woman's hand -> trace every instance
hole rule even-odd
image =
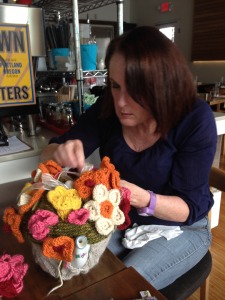
[[[125,187],[129,189],[131,192],[131,197],[130,204],[134,207],[138,208],[142,208],[148,206],[150,201],[150,196],[149,192],[142,188],[136,185],[124,180],[121,180],[120,183],[121,187]]]
[[[154,216],[160,219],[172,221],[177,222],[184,222],[187,220],[189,213],[189,208],[187,204],[184,200],[179,197],[175,196],[169,196],[156,194],[157,198]],[[134,207],[138,208],[142,208],[148,206],[151,200],[150,197],[150,193],[146,190],[143,189],[136,185],[121,179],[120,183],[121,187],[127,187],[131,192],[131,197],[130,204]]]
[[[41,159],[43,160],[50,159],[54,159],[60,166],[65,167],[77,168],[79,172],[81,171],[85,163],[85,158],[82,141],[78,140],[69,140],[63,144],[52,144],[48,145],[41,155]]]

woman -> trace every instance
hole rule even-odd
[[[122,177],[121,185],[130,189],[132,209],[130,215],[132,223],[142,224],[173,225],[179,226],[183,233],[173,239],[167,240],[163,237],[150,241],[143,246],[132,250],[124,248],[121,242],[124,232],[114,232],[109,245],[110,250],[120,257],[126,265],[135,267],[155,288],[160,289],[168,285],[195,265],[206,254],[211,242],[211,237],[207,215],[213,204],[213,199],[209,189],[208,179],[216,148],[217,136],[213,113],[206,102],[196,98],[196,91],[192,76],[183,57],[174,44],[154,27],[142,26],[128,32],[114,39],[109,45],[106,56],[106,66],[108,70],[107,92],[103,100],[96,103],[84,114],[70,131],[60,137],[52,139],[42,155],[42,159],[54,158],[60,165],[65,166],[75,167],[81,170],[87,157],[99,147],[101,157],[108,156]]]

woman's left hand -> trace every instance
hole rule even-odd
[[[150,201],[150,195],[148,191],[134,184],[124,180],[121,180],[120,183],[121,187],[123,187],[128,188],[131,192],[131,198],[130,202],[131,206],[138,208],[142,208],[148,206]]]

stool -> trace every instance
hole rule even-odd
[[[189,297],[200,287],[200,299],[202,300],[208,298],[207,291],[208,287],[208,283],[206,281],[211,271],[212,267],[212,257],[209,249],[206,254],[194,267],[184,274],[171,284],[163,289],[159,290],[168,300],[185,300]]]

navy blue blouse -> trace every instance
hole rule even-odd
[[[119,172],[122,179],[129,181],[145,189],[154,191],[156,193],[164,195],[175,195],[181,197],[188,205],[190,209],[189,217],[185,223],[181,223],[162,220],[154,217],[142,217],[138,215],[135,208],[132,208],[130,214],[133,224],[135,221],[138,225],[147,224],[178,225],[189,225],[197,221],[206,216],[213,204],[213,198],[210,192],[208,182],[210,169],[215,155],[217,139],[216,125],[212,110],[206,102],[200,99],[197,99],[191,112],[183,118],[181,122],[174,128],[169,133],[165,139],[160,139],[152,146],[140,152],[136,152],[127,145],[123,137],[121,125],[117,117],[114,115],[107,119],[103,120],[98,118],[101,102],[98,101],[80,117],[77,123],[70,130],[60,137],[55,137],[50,140],[50,143],[63,143],[70,139],[78,139],[82,140],[84,146],[85,156],[87,157],[95,150],[99,148],[100,157],[108,156]]]

